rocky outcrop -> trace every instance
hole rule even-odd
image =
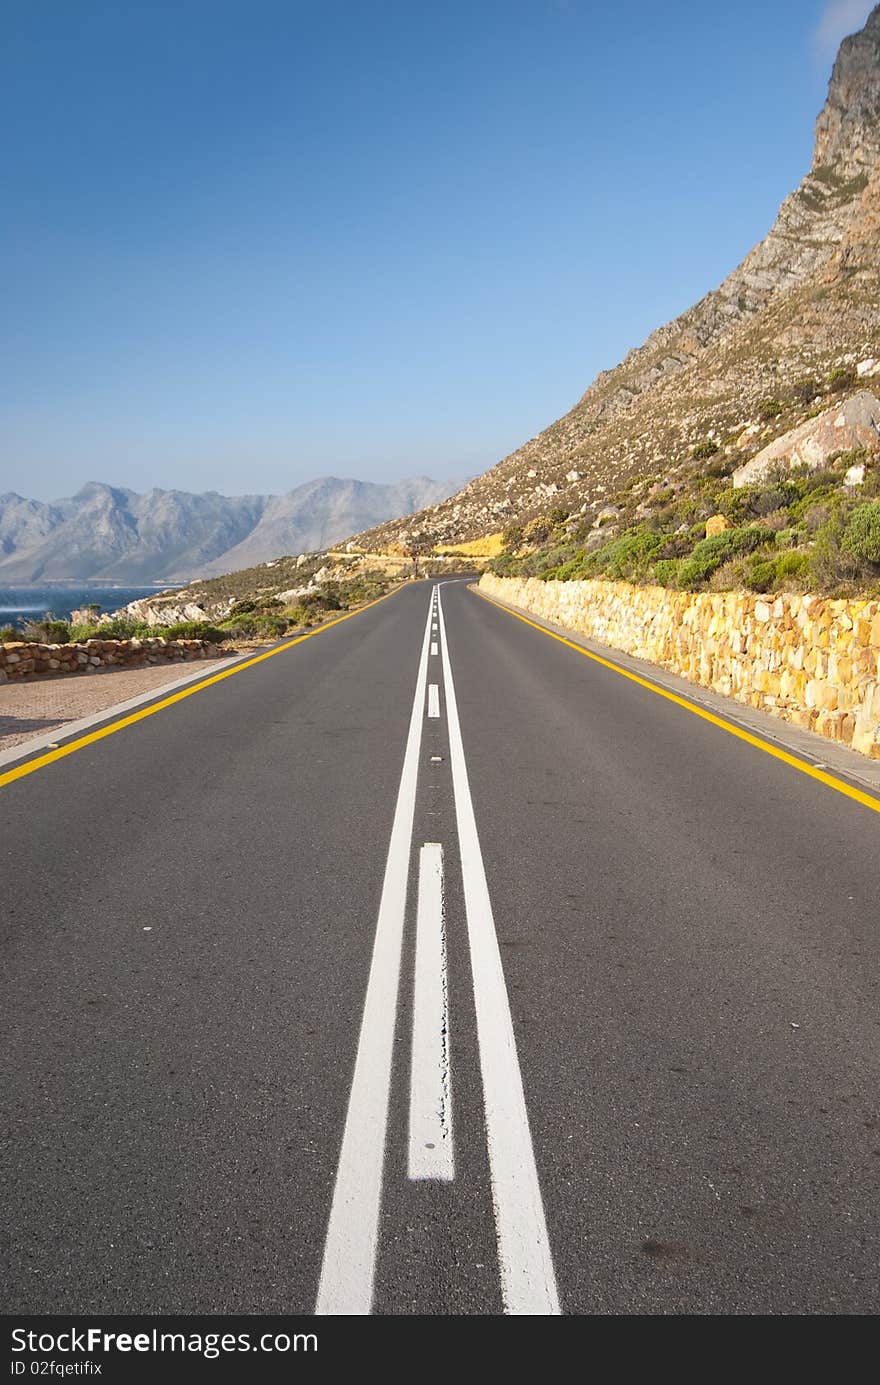
[[[863,448],[875,450],[880,446],[880,401],[868,391],[861,391],[844,402],[834,406],[777,439],[759,452],[748,462],[734,471],[732,478],[734,489],[759,482],[776,468],[792,469],[802,467],[815,470],[826,464],[835,454]]]
[[[817,120],[814,166],[834,167],[842,177],[853,178],[876,169],[880,161],[880,30],[880,7],[874,7],[861,32],[852,35],[843,41],[834,66],[827,101]]]
[[[48,644],[32,642],[9,642],[0,644],[0,681],[43,675],[88,674],[109,667],[138,667],[170,662],[185,662],[221,656],[230,652],[203,640],[151,638],[120,640],[103,640],[95,638],[82,643]]]
[[[479,585],[487,594],[584,635],[604,645],[654,663],[703,686],[842,743],[874,759],[880,759],[880,601],[826,600],[810,595],[786,595],[764,598],[743,592],[694,594],[599,580],[557,582],[483,574]]]

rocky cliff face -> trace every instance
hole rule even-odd
[[[283,496],[226,497],[213,492],[198,494],[155,489],[145,494],[90,482],[73,497],[46,505],[11,494],[0,496],[0,583],[96,579],[126,583],[170,582],[231,571],[283,555],[321,549],[351,533],[353,529],[408,512],[446,497],[457,485],[419,478],[383,485],[325,477],[299,487]]]
[[[614,369],[599,375],[572,411],[443,504],[407,520],[358,536],[359,545],[373,549],[471,539],[555,507],[596,514],[610,494],[638,477],[663,478],[707,442],[733,452],[739,464],[775,436],[768,404],[782,403],[777,431],[795,426],[820,395],[829,374],[880,354],[880,5],[860,33],[844,40],[833,70],[827,101],[818,119],[813,165],[797,189],[786,199],[771,230],[725,281],[682,316],[661,328]]]

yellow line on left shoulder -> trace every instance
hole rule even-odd
[[[0,774],[0,788],[25,777],[50,764],[141,721],[218,683],[321,634],[339,624],[360,614],[396,594],[399,588],[367,604],[327,622],[316,629],[237,664],[146,707],[74,740],[47,753]],[[107,715],[113,715],[110,708]]]
[[[643,676],[636,674],[553,631],[493,599],[473,586],[471,590],[493,606],[595,663],[680,707],[716,727],[871,810],[880,813],[880,799],[851,785],[835,776],[813,766],[758,736],[695,704],[685,697],[667,690]]]

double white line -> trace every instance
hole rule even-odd
[[[435,588],[429,607],[384,880],[356,1060],[324,1252],[316,1312],[325,1315],[369,1314],[372,1304],[402,946],[429,652],[439,624],[453,785],[471,961],[502,1294],[506,1313],[552,1315],[560,1310],[509,1005],[470,793],[439,589]],[[453,1178],[453,1162],[442,901],[442,847],[429,842],[420,855],[415,1008],[411,1094],[409,1176]]]

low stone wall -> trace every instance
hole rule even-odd
[[[96,638],[83,643],[49,644],[29,642],[0,643],[0,682],[32,676],[52,674],[93,673],[104,666],[135,667],[175,661],[183,662],[218,656],[225,651],[202,640],[187,639],[167,640],[160,638],[134,638],[126,640],[103,640]]]
[[[765,599],[747,592],[692,593],[599,580],[558,582],[527,578],[501,578],[486,572],[479,581],[481,591],[634,656],[651,661],[698,684],[843,743],[874,759],[880,759],[880,601],[823,599],[813,595],[782,595]]]

